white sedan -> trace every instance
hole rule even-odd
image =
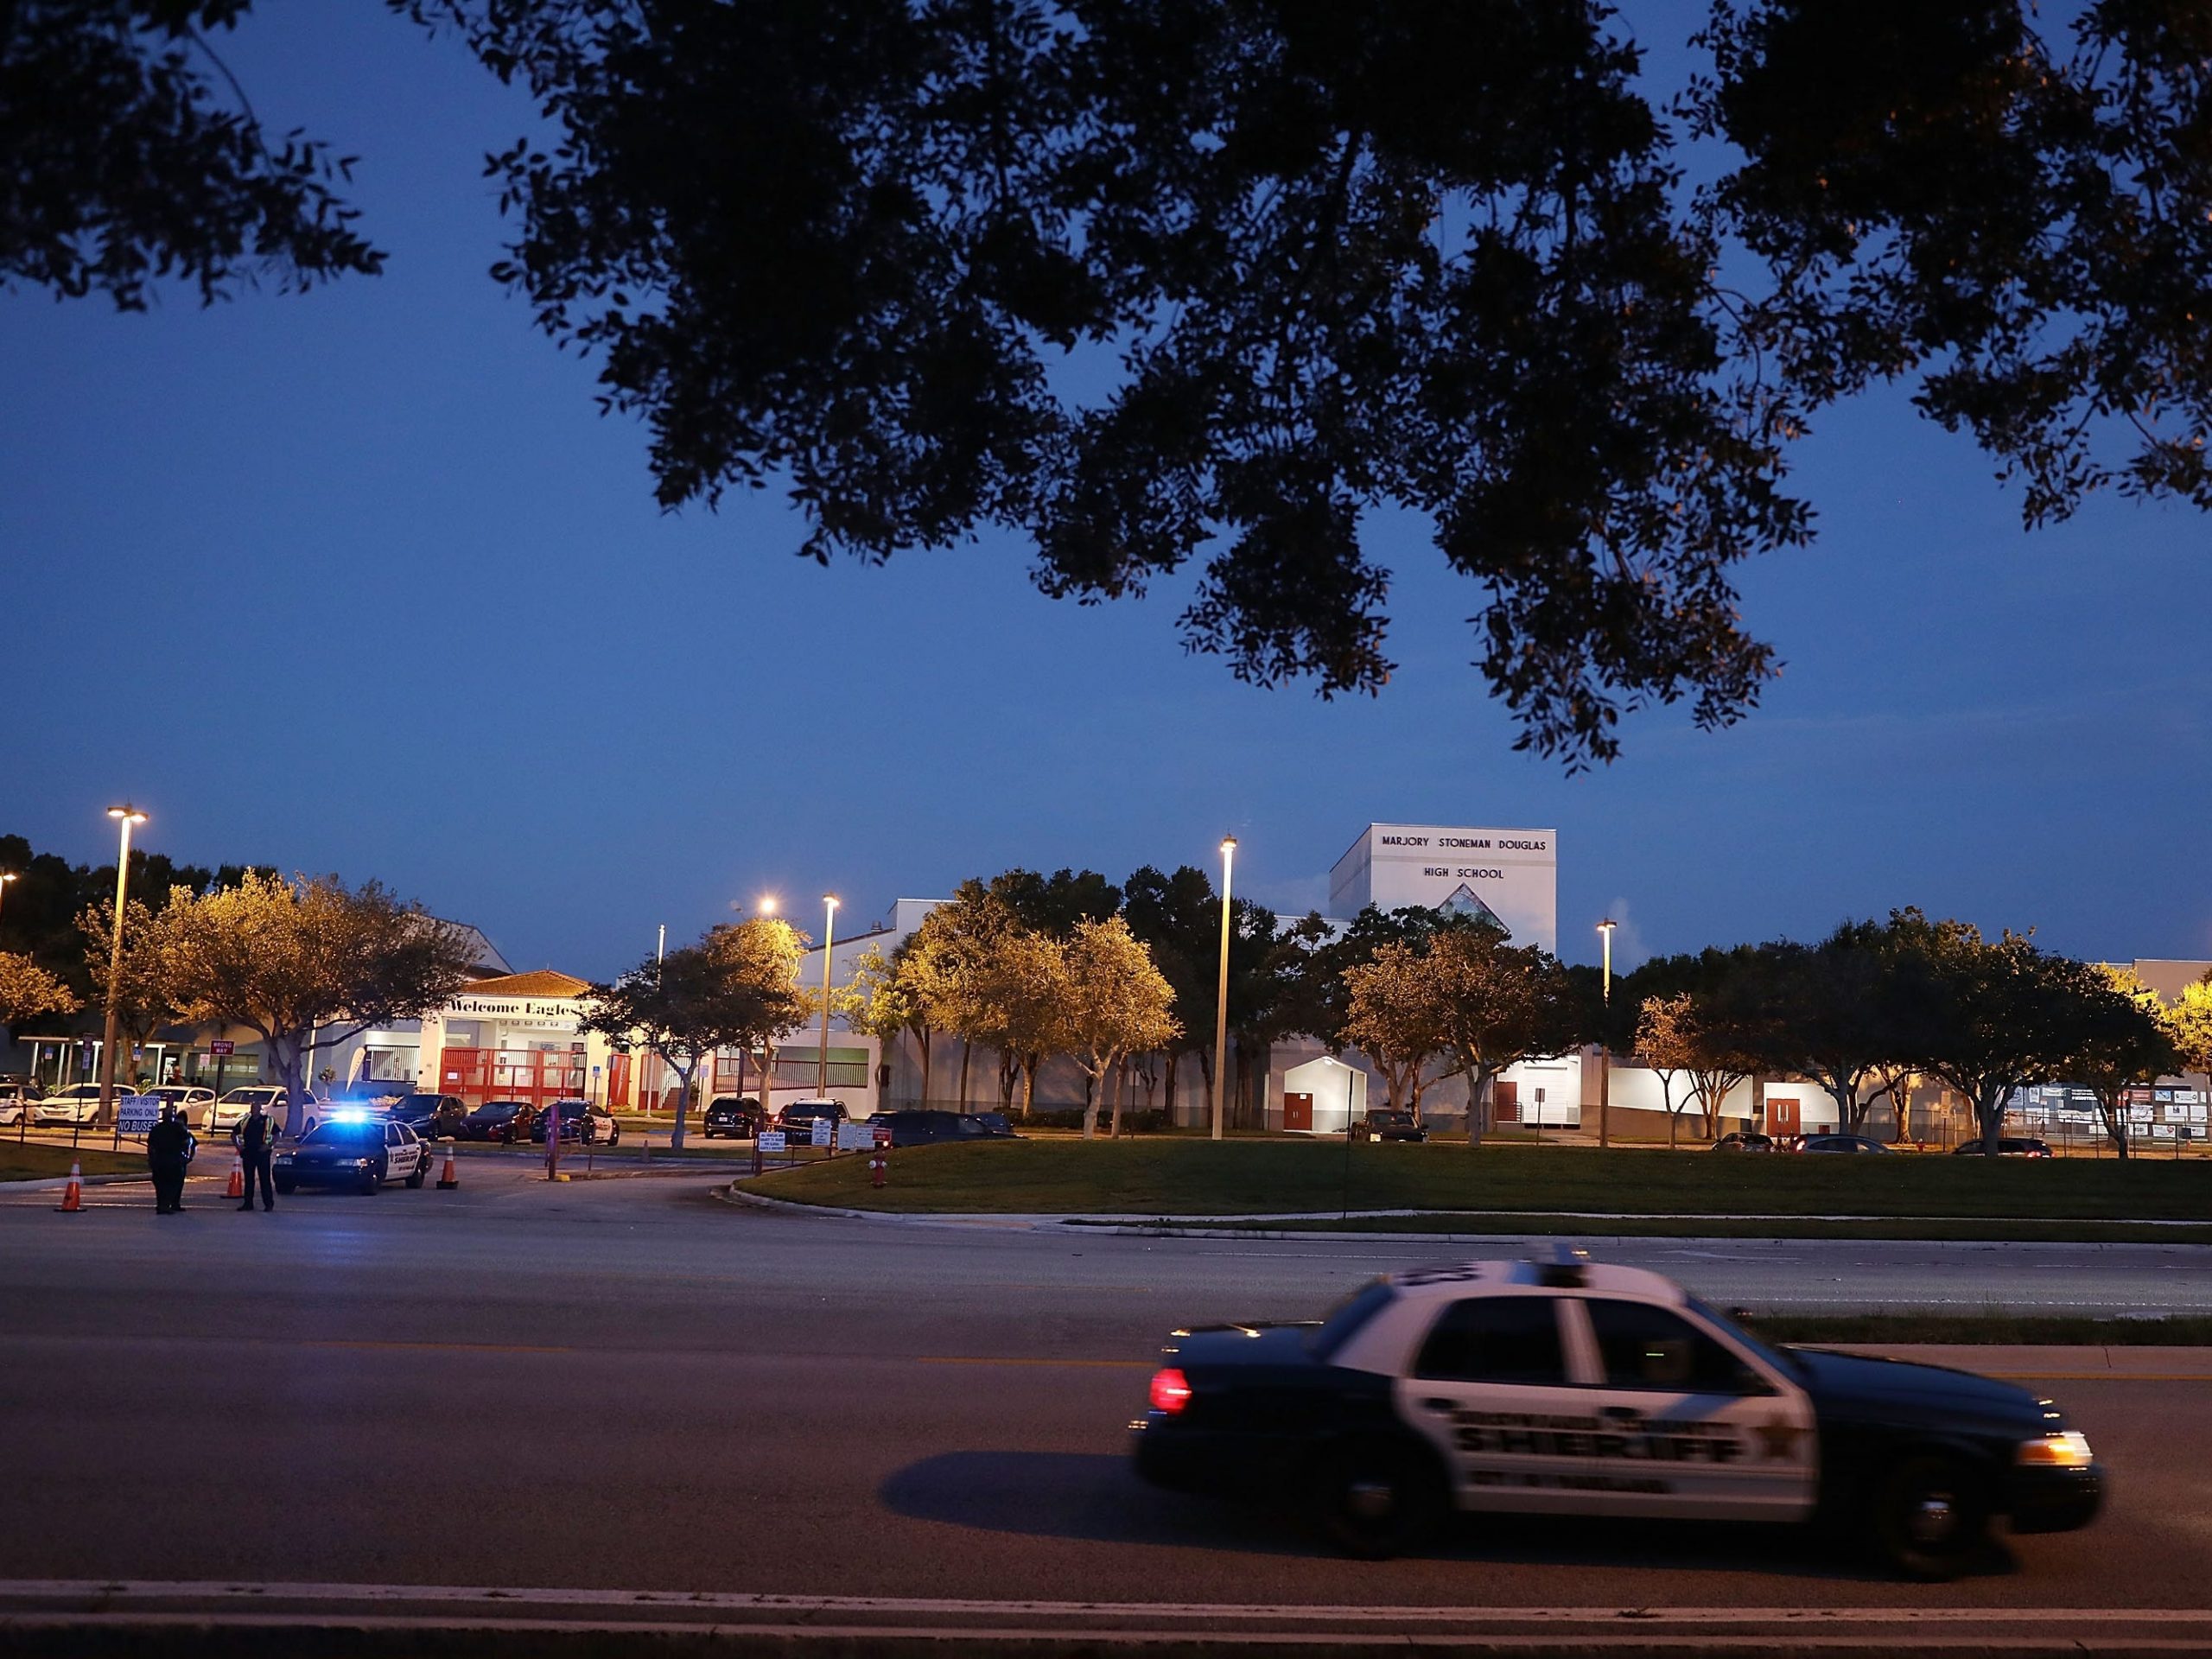
[[[232,1128],[245,1120],[257,1102],[265,1114],[281,1121],[288,1096],[283,1086],[251,1085],[232,1089],[214,1103],[209,1127],[219,1130]]]
[[[139,1094],[155,1097],[178,1109],[190,1128],[212,1128],[211,1113],[216,1103],[216,1096],[212,1089],[200,1086],[171,1084],[140,1089]]]

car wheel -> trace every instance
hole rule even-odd
[[[284,1179],[278,1179],[273,1181],[274,1191],[280,1195],[290,1196],[296,1189],[296,1182]]]
[[[423,1186],[428,1172],[428,1166],[426,1162],[404,1179],[404,1185],[410,1190],[419,1189]]]
[[[365,1196],[373,1196],[378,1192],[381,1183],[379,1177],[372,1172],[363,1178],[361,1191]]]
[[[619,1124],[611,1126],[607,1133],[607,1144],[611,1147],[620,1144],[620,1135]]]
[[[1924,1581],[1948,1580],[1961,1574],[1985,1545],[1989,1517],[1980,1481],[1971,1468],[1956,1457],[1932,1453],[1909,1457],[1885,1472],[1872,1493],[1869,1533],[1885,1560],[1904,1575]]]
[[[1433,1458],[1421,1450],[1386,1440],[1359,1440],[1337,1447],[1324,1455],[1315,1471],[1308,1494],[1308,1514],[1321,1534],[1347,1554],[1367,1560],[1387,1559],[1416,1548],[1440,1529],[1449,1506],[1448,1494]]]

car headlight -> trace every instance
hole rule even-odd
[[[367,1168],[372,1166],[374,1161],[372,1158],[363,1157],[353,1160],[356,1166],[361,1168]]]
[[[2077,1431],[2066,1431],[2022,1441],[2016,1449],[2015,1464],[2025,1467],[2078,1469],[2090,1467],[2094,1458],[2086,1435]]]

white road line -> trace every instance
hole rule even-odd
[[[1645,1630],[1671,1625],[1785,1625],[1796,1629],[1914,1624],[2212,1627],[2212,1609],[2159,1608],[1878,1607],[1393,1605],[1276,1605],[794,1595],[780,1593],[333,1583],[32,1580],[0,1581],[0,1602],[99,1601],[124,1611],[131,1602],[211,1602],[265,1605],[280,1602],[367,1603],[397,1605],[482,1604],[512,1611],[527,1608],[620,1608],[937,1618],[984,1615],[1051,1619],[1084,1618],[1217,1619],[1343,1623],[1590,1624]]]

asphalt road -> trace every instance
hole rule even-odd
[[[2116,1473],[2112,1508],[2088,1534],[2016,1541],[1984,1575],[1938,1589],[1904,1586],[1789,1533],[1673,1528],[1658,1536],[1580,1524],[1469,1528],[1424,1559],[1364,1565],[1320,1551],[1283,1517],[1152,1492],[1127,1473],[1122,1438],[1161,1334],[1184,1320],[1310,1316],[1366,1276],[1437,1254],[1435,1246],[1067,1237],[1007,1227],[917,1228],[755,1211],[720,1203],[696,1173],[546,1187],[526,1160],[472,1160],[461,1192],[296,1197],[270,1214],[238,1215],[197,1182],[183,1217],[156,1217],[141,1188],[97,1188],[84,1215],[54,1215],[52,1192],[0,1196],[0,1578],[473,1586],[890,1598],[1095,1599],[1136,1603],[1524,1607],[2203,1609],[2212,1598],[2212,1431],[2202,1381],[2051,1381]],[[1605,1254],[1665,1270],[1713,1300],[1765,1307],[2004,1305],[2166,1312],[2212,1307],[2212,1250],[2175,1248],[1648,1241]]]

